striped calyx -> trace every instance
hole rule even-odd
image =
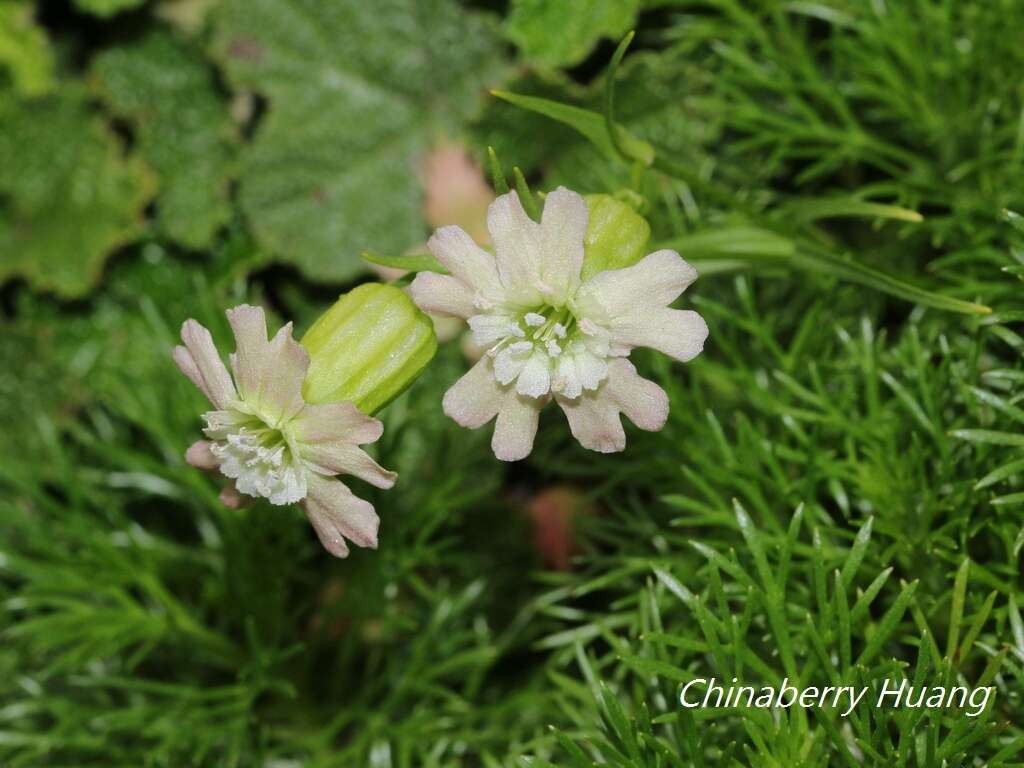
[[[351,401],[364,413],[373,414],[400,394],[419,374],[436,353],[437,344],[431,320],[397,287],[377,283],[362,284],[344,295],[313,324],[301,341],[310,356],[310,365],[303,389],[304,398],[311,403]]]

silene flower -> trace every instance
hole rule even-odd
[[[582,280],[585,238],[588,231],[588,203],[576,193],[561,186],[547,195],[540,223],[527,216],[515,191],[499,196],[488,209],[487,223],[495,254],[483,250],[458,226],[440,227],[427,243],[431,252],[451,275],[421,272],[409,288],[414,301],[424,311],[466,318],[476,341],[489,352],[444,395],[443,411],[463,427],[477,428],[496,418],[492,447],[499,460],[519,460],[531,452],[540,410],[553,399],[565,413],[573,435],[584,447],[601,452],[623,451],[626,440],[619,416],[624,413],[638,428],[655,432],[663,427],[669,411],[668,397],[658,385],[639,376],[627,358],[632,348],[648,346],[684,363],[701,353],[709,328],[697,312],[668,307],[698,275],[674,250],[657,250],[628,267],[601,271]]]
[[[380,467],[359,445],[374,442],[382,435],[383,423],[362,413],[352,402],[308,403],[302,394],[311,356],[293,337],[290,322],[268,341],[264,311],[244,304],[226,312],[236,340],[236,352],[230,356],[231,374],[222,362],[209,331],[193,319],[185,322],[180,333],[184,346],[176,347],[172,356],[180,369],[205,395],[214,408],[204,414],[206,439],[194,443],[185,454],[189,463],[204,470],[218,471],[232,481],[221,494],[221,501],[232,508],[241,505],[245,497],[264,498],[274,505],[300,503],[324,547],[338,558],[348,555],[346,539],[362,547],[376,548],[379,519],[372,504],[356,496],[336,476],[350,474],[384,490],[393,486],[397,475]]]

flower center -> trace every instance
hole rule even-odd
[[[305,497],[307,488],[303,467],[287,435],[281,430],[267,425],[257,417],[234,411],[214,411],[206,414],[208,426],[205,432],[211,439],[211,451],[220,462],[220,471],[226,476],[235,480],[238,491],[251,496],[267,498],[272,504],[283,505],[297,502]]]
[[[506,311],[472,317],[469,322],[479,345],[489,347],[488,353],[493,359],[495,377],[503,386],[515,382],[518,393],[534,398],[543,397],[553,392],[571,399],[580,396],[584,390],[595,390],[608,374],[604,360],[608,355],[607,344],[584,332],[578,319],[569,306],[543,305],[533,309],[511,313]]]
[[[524,338],[529,340],[532,345],[540,347],[551,357],[559,357],[563,350],[563,346],[571,342],[571,338],[574,334],[576,319],[567,307],[558,308],[547,306],[523,314],[516,326],[524,330]]]

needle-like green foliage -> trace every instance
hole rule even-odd
[[[218,483],[184,463],[183,452],[199,431],[203,399],[169,361],[181,321],[194,316],[229,350],[224,307],[256,301],[303,332],[346,286],[316,286],[293,270],[271,266],[265,228],[233,194],[231,220],[203,254],[181,252],[153,216],[145,236],[110,260],[97,293],[71,304],[14,283],[0,291],[0,759],[4,766],[371,766],[375,768],[866,766],[1024,766],[1024,305],[1022,301],[1024,180],[1022,4],[1011,0],[682,1],[641,4],[635,37],[617,72],[613,121],[640,155],[617,156],[604,114],[611,47],[581,34],[572,41],[574,70],[508,73],[493,88],[589,110],[602,147],[557,122],[494,98],[468,130],[499,182],[544,192],[562,182],[584,193],[620,193],[651,221],[653,247],[675,247],[702,272],[682,301],[704,315],[712,332],[703,355],[684,368],[656,355],[634,355],[639,370],[669,392],[672,414],[661,433],[628,430],[628,450],[612,457],[582,450],[560,418],[545,413],[532,457],[512,466],[493,460],[487,431],[463,431],[440,412],[443,392],[467,366],[457,342],[444,345],[423,377],[378,415],[387,426],[376,457],[401,477],[392,491],[357,488],[381,513],[380,548],[337,560],[324,553],[299,509],[259,504],[234,512],[217,503]],[[883,685],[883,681],[995,687],[986,712],[858,707],[847,719],[835,710],[682,709],[680,684],[709,676],[751,685]],[[102,21],[48,8],[30,23],[57,42],[63,87],[89,72],[89,58],[163,25],[157,10],[203,51],[213,29],[219,54],[203,84],[207,100],[224,56],[260,80],[260,48],[213,11],[204,23],[199,3],[157,3]],[[576,514],[571,570],[548,570],[536,541],[537,493],[569,486],[590,512]],[[13,227],[38,186],[0,171],[0,242],[33,234]],[[225,137],[250,164],[265,105],[240,92],[231,111],[243,123]],[[577,26],[516,25],[515,60],[558,47]],[[373,85],[333,71],[296,83],[275,69],[272,76],[317,100],[333,81],[369,99]],[[274,0],[289,27],[259,32],[302,48],[304,2]],[[367,210],[390,190],[345,176]],[[101,100],[91,106],[111,137],[131,138],[132,126],[111,120]],[[403,230],[417,217],[412,186],[395,192]],[[481,12],[434,0],[457,29]],[[432,260],[385,255],[371,262],[430,269]],[[277,184],[272,163],[241,169],[242,191],[255,172]],[[427,131],[412,111],[379,119]],[[321,166],[293,166],[287,178],[324,175]],[[305,216],[325,201],[296,196]],[[360,248],[395,254],[394,244],[365,242]],[[345,175],[353,163],[337,156],[330,172]],[[360,250],[327,254],[353,265]],[[318,40],[340,62],[350,51]],[[305,236],[333,237],[335,224]]]

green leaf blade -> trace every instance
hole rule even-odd
[[[142,212],[152,190],[152,179],[138,159],[124,157],[122,147],[106,126],[89,110],[84,92],[69,86],[50,97],[29,103],[0,101],[0,168],[5,169],[0,179],[0,214],[0,282],[15,275],[24,276],[33,287],[71,298],[83,296],[98,282],[106,258],[117,248],[138,236],[143,228]]]
[[[255,91],[268,99],[269,107],[241,161],[239,200],[261,246],[315,281],[330,282],[349,279],[365,268],[358,254],[370,248],[386,253],[400,253],[425,240],[422,194],[415,173],[439,134],[458,132],[480,103],[482,89],[500,76],[504,66],[494,26],[486,16],[465,12],[451,0],[388,0],[371,6],[357,3],[328,4],[289,0],[227,0],[218,10],[213,49],[235,87]]]
[[[217,93],[212,73],[197,51],[165,34],[153,33],[137,43],[104,52],[93,64],[91,77],[99,94],[115,114],[130,121],[137,132],[139,152],[158,175],[160,184],[156,215],[159,226],[170,238],[190,248],[209,247],[217,231],[231,218],[229,195],[235,138],[227,107]]]

